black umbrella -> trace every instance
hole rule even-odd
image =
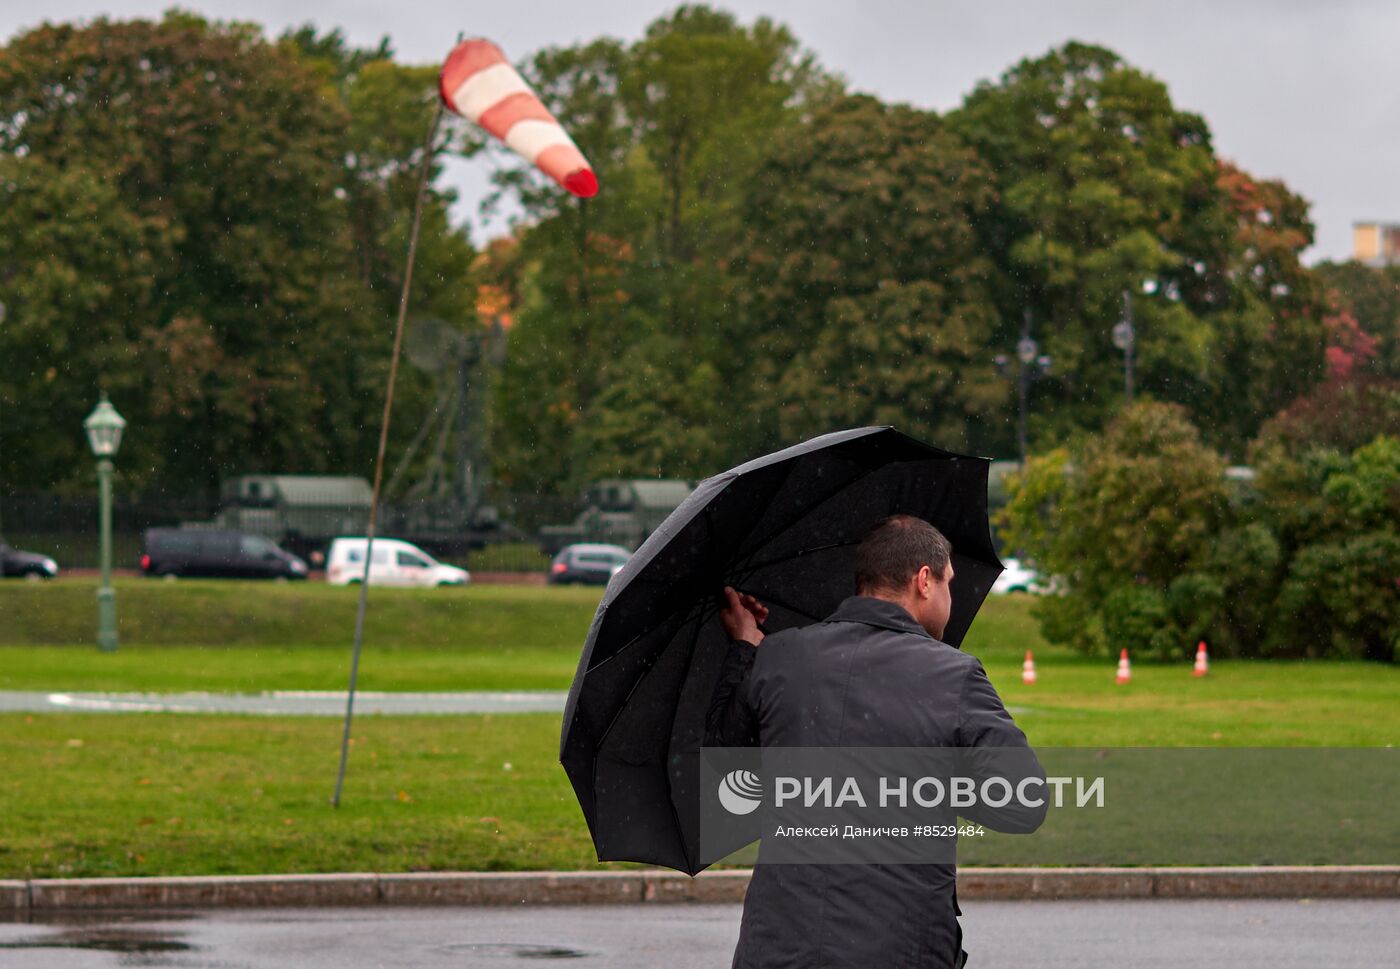
[[[564,714],[560,757],[584,812],[600,860],[649,862],[693,874],[713,861],[699,858],[699,761],[706,711],[728,642],[719,621],[720,591],[727,584],[757,597],[769,607],[768,631],[820,622],[854,591],[854,549],[872,525],[892,513],[912,514],[933,523],[953,544],[952,613],[943,640],[957,646],[1002,568],[990,535],[987,511],[988,460],[956,454],[920,442],[888,427],[867,427],[828,434],[754,460],[706,480],[658,527],[608,586],[591,624]]]

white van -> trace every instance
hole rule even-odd
[[[464,585],[470,582],[470,574],[464,569],[439,563],[415,545],[401,540],[375,537],[369,579],[375,585],[429,587],[445,585]],[[328,554],[326,570],[328,584],[347,585],[362,581],[364,574],[367,539],[363,537],[344,537],[333,540]]]

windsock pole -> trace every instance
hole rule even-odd
[[[1131,679],[1131,670],[1127,648],[1123,648],[1120,654],[1115,681],[1119,686],[1128,683]]]
[[[382,476],[407,310],[409,305],[416,252],[429,177],[435,155],[435,142],[444,112],[443,102],[439,97],[424,145],[395,329],[373,480],[373,492],[366,535],[365,564],[360,586],[339,764],[331,806],[339,808],[346,769],[359,662],[361,654],[370,580],[370,568],[381,490]]]

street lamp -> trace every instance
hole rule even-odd
[[[1126,403],[1131,405],[1133,401],[1134,385],[1133,365],[1134,359],[1135,333],[1132,308],[1132,298],[1129,290],[1124,289],[1122,294],[1123,312],[1122,318],[1112,329],[1112,342],[1124,355],[1124,379]],[[1150,291],[1155,293],[1155,284]]]
[[[1050,356],[1039,353],[1038,343],[1030,336],[1031,312],[1028,308],[1024,313],[1022,335],[1016,346],[1016,355],[1019,365],[1016,370],[1015,378],[1018,386],[1018,446],[1021,469],[1024,470],[1027,454],[1027,426],[1028,398],[1031,381],[1048,373],[1051,365]],[[1009,377],[1010,360],[1003,354],[993,358],[1000,374]]]
[[[100,535],[101,584],[97,594],[98,606],[98,647],[103,652],[115,652],[118,647],[115,594],[111,584],[111,517],[113,464],[111,459],[118,451],[126,423],[107,398],[106,392],[102,392],[98,403],[83,425],[93,452],[98,459]]]

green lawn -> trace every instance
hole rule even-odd
[[[576,803],[557,761],[558,719],[550,715],[358,718],[344,804],[335,811],[327,803],[335,778],[340,723],[332,719],[172,715],[0,714],[0,877],[362,870],[588,868],[595,865]],[[1034,744],[1045,746],[1375,746],[1400,741],[1400,668],[1344,662],[1216,662],[1206,680],[1191,678],[1189,663],[1136,666],[1132,684],[1115,686],[1113,661],[1087,659],[1047,647],[1036,634],[1023,597],[989,601],[965,646],[979,656]],[[354,612],[354,591],[320,586],[129,582],[120,587],[124,639],[120,653],[99,655],[87,639],[93,615],[92,584],[66,581],[52,585],[6,584],[0,596],[0,689],[200,689],[343,688]],[[371,626],[360,674],[365,689],[566,688],[598,596],[597,590],[483,587],[460,590],[371,590]],[[1035,648],[1041,682],[1028,688],[1019,682],[1024,649]]]
[[[122,648],[114,655],[97,654],[93,645],[95,582],[67,580],[51,584],[7,583],[0,586],[0,689],[185,690],[339,689],[345,686],[358,590],[314,584],[128,580],[117,584]],[[598,588],[505,586],[477,586],[464,589],[372,589],[360,683],[365,689],[417,690],[566,689],[574,673],[582,643],[600,595]],[[1045,651],[1023,598],[990,601],[979,618],[967,648],[987,657],[1018,662],[1025,647]]]
[[[173,646],[340,646],[351,643],[359,589],[321,583],[128,579],[116,581],[120,634],[124,647]],[[528,648],[578,646],[599,598],[598,588],[482,585],[461,588],[415,589],[371,588],[365,642],[450,650],[506,646]],[[95,641],[95,579],[62,579],[50,583],[0,582],[0,645],[92,645]]]
[[[0,878],[337,871],[592,869],[596,864],[581,815],[557,758],[558,718],[551,715],[358,718],[342,807],[328,806],[336,771],[340,725],[335,719],[173,715],[3,714],[0,718],[0,819]],[[1200,836],[1231,831],[1204,816],[1163,816],[1196,840],[1179,848],[1196,852],[1178,857],[1152,820],[1155,802],[1138,794],[1130,816],[1068,815],[1033,846],[1051,860],[1101,863],[1390,862],[1400,857],[1394,820],[1395,772],[1387,783],[1371,766],[1359,780],[1385,788],[1372,797],[1352,783],[1334,789],[1358,795],[1345,817],[1333,818],[1315,795],[1304,814],[1290,809],[1279,820],[1310,825],[1299,838],[1269,825],[1244,826],[1227,810],[1235,832],[1218,850]],[[1156,716],[1127,705],[1111,735],[1115,744],[1151,743],[1163,737]],[[1039,745],[1089,740],[1069,722],[1032,713],[1020,719]],[[968,860],[1023,863],[1028,845],[990,841],[969,846]],[[1358,842],[1353,829],[1344,854],[1317,839],[1325,824],[1354,825],[1359,819],[1379,832]],[[1346,743],[1349,733],[1327,730],[1314,710],[1298,719],[1313,742]],[[1140,790],[1163,789],[1160,770],[1132,780]],[[1175,737],[1195,744],[1204,708]],[[1301,806],[1315,775],[1298,775]],[[1223,788],[1217,808],[1231,805],[1232,789]],[[1084,750],[1088,770],[1095,771],[1094,750]],[[1262,774],[1270,762],[1244,759]],[[1123,804],[1117,779],[1110,791]],[[1337,751],[1317,751],[1330,762]],[[1244,775],[1231,769],[1221,781]],[[1246,754],[1219,746],[1221,754]]]
[[[323,871],[495,870],[592,867],[595,863],[577,806],[557,760],[557,716],[358,718],[342,806],[331,809],[341,727],[333,718],[246,718],[233,716],[0,714],[0,819],[0,878]]]

